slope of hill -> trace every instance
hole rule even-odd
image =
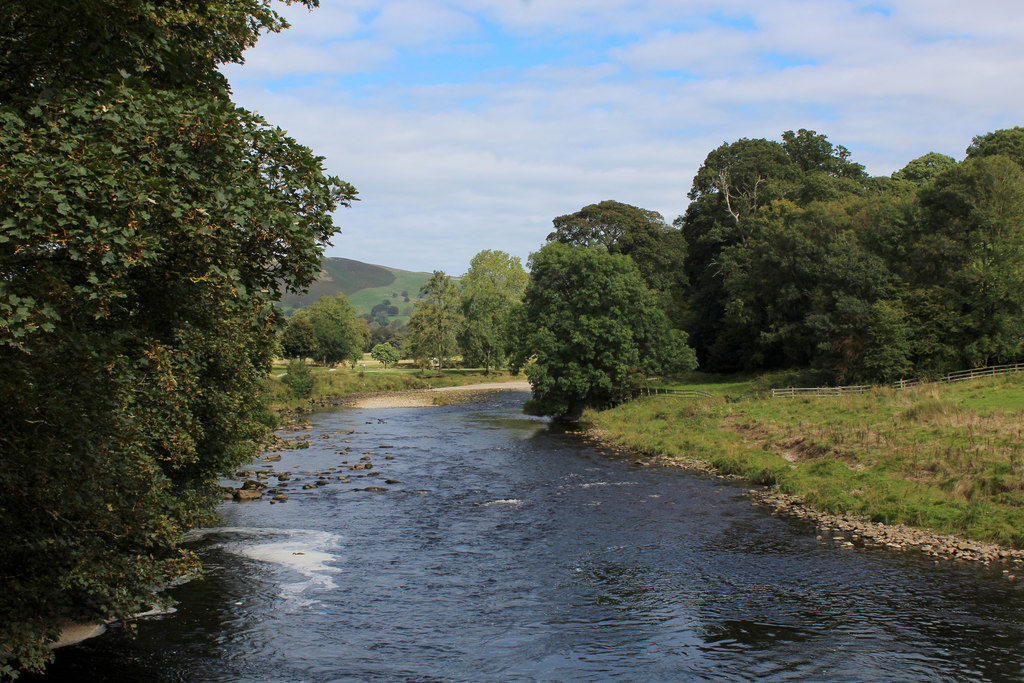
[[[411,272],[342,258],[324,258],[318,279],[303,296],[287,294],[282,297],[280,305],[287,312],[306,307],[321,297],[344,293],[359,314],[370,314],[374,306],[386,301],[398,309],[398,314],[388,316],[392,319],[407,321],[419,296],[421,287],[431,277],[430,273]]]

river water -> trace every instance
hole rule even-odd
[[[750,504],[740,487],[670,469],[644,468],[597,450],[520,410],[526,394],[505,392],[476,403],[436,408],[323,411],[312,416],[312,447],[286,453],[273,469],[292,472],[288,503],[225,503],[223,527],[199,532],[192,543],[209,568],[205,577],[171,590],[178,609],[171,614],[140,620],[135,640],[117,630],[60,652],[47,681],[359,681],[1018,680],[1024,679],[1024,588],[995,569],[936,562],[917,554],[842,547],[803,523],[777,518]],[[301,484],[328,477],[333,483],[306,491]],[[348,470],[368,456],[372,470]]]

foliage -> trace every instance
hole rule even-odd
[[[39,669],[50,656],[45,646],[66,620],[126,619],[152,597],[152,592],[195,566],[195,559],[177,545],[187,528],[212,521],[217,475],[250,458],[266,424],[259,393],[276,344],[275,296],[307,286],[316,274],[323,247],[334,230],[330,213],[355,198],[353,187],[323,174],[322,160],[256,115],[232,105],[216,64],[236,60],[263,30],[278,30],[285,24],[260,0],[207,5],[200,3],[90,0],[62,5],[13,1],[0,9],[0,247],[0,398],[8,406],[0,418],[0,528],[6,548],[0,566],[0,649],[12,650],[26,669]]]
[[[491,367],[501,365],[507,357],[510,345],[510,317],[513,307],[521,301],[528,277],[519,259],[500,251],[484,250],[473,257],[468,271],[461,281],[461,294],[462,310],[465,322],[459,334],[459,344],[462,350],[465,362],[471,365],[482,365],[485,369],[485,374],[489,374]]]
[[[312,324],[305,315],[296,314],[288,320],[280,336],[280,341],[284,357],[304,359],[313,357],[317,355],[319,348],[315,330]]]
[[[663,306],[673,319],[680,318],[682,305],[681,298],[686,286],[686,276],[683,266],[686,256],[686,242],[680,230],[667,224],[660,213],[609,200],[585,207],[576,213],[558,217],[553,220],[555,231],[548,235],[547,241],[556,241],[575,246],[597,246],[607,249],[610,253],[628,255],[638,268],[649,289],[658,293]]]
[[[684,323],[704,367],[717,371],[756,370],[808,366],[830,370],[834,381],[870,382],[937,374],[967,366],[1012,361],[1024,357],[1024,275],[1021,271],[1021,214],[1024,210],[1020,163],[1024,129],[1015,128],[976,137],[963,164],[934,152],[916,159],[889,178],[869,178],[845,148],[812,131],[784,132],[782,143],[744,139],[712,151],[695,177],[686,214],[675,221],[687,243]]]
[[[626,399],[649,374],[693,368],[697,364],[683,334],[671,329],[666,318],[632,260],[623,255],[611,254],[602,249],[576,247],[552,241],[530,257],[531,274],[516,323],[518,334],[512,364],[513,372],[524,366],[533,390],[532,408],[539,413],[577,419],[585,407],[614,404]]]
[[[968,159],[999,155],[1008,157],[1018,164],[1024,166],[1024,127],[1017,126],[1010,129],[1004,129],[973,137],[971,145],[966,149]]]
[[[396,364],[401,358],[398,350],[388,343],[383,343],[375,345],[371,352],[371,357],[379,362],[386,368],[390,364]]]
[[[409,322],[409,333],[407,339],[407,355],[417,360],[423,368],[435,358],[438,364],[438,374],[442,373],[446,360],[455,354],[457,343],[457,335],[464,321],[464,317],[461,311],[460,294],[458,286],[442,271],[434,271],[432,276],[421,288],[421,301],[416,304],[416,310]]]
[[[940,175],[921,194],[922,219],[914,238],[911,261],[916,266],[906,275],[928,301],[934,302],[939,309],[922,312],[919,325],[924,329],[953,320],[952,325],[934,329],[933,334],[942,336],[941,365],[945,367],[986,365],[1014,360],[1024,354],[1024,169],[1007,157],[996,155],[970,158]]]
[[[313,356],[320,364],[331,365],[348,361],[354,363],[361,359],[364,348],[369,338],[369,334],[365,320],[356,316],[355,312],[345,295],[340,293],[333,296],[322,297],[304,312],[316,334],[317,348]]]
[[[946,155],[931,152],[909,162],[906,166],[892,174],[893,179],[908,181],[916,185],[921,186],[929,183],[940,174],[956,165],[956,160]]]
[[[295,358],[289,362],[286,373],[281,380],[289,389],[292,395],[299,399],[304,399],[309,398],[312,393],[314,385],[314,380],[310,369],[302,358]]]

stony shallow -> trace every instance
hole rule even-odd
[[[1016,579],[1019,571],[1024,577],[1024,550],[966,539],[953,535],[942,535],[926,529],[879,523],[851,513],[838,515],[818,510],[807,504],[802,497],[779,492],[776,487],[752,487],[746,492],[754,504],[770,509],[774,513],[814,524],[821,532],[817,539],[846,547],[883,548],[887,550],[919,552],[936,559],[976,562],[986,565],[1005,563],[1004,575],[1009,579]],[[638,464],[654,466],[673,467],[735,482],[745,482],[741,477],[720,475],[710,463],[696,458],[675,458],[646,456],[614,445],[601,430],[590,429],[579,433],[583,437],[620,457],[634,457]]]

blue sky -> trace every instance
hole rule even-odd
[[[293,28],[265,38],[246,54],[246,65],[224,67],[238,104],[257,111],[326,158],[328,171],[356,185],[362,201],[335,216],[341,230],[327,254],[416,271],[440,269],[453,275],[464,274],[473,255],[484,249],[499,249],[524,259],[543,244],[553,218],[609,198],[660,212],[670,222],[685,210],[691,180],[710,150],[743,137],[778,139],[784,130],[810,128],[845,146],[873,175],[886,175],[931,150],[960,158],[974,135],[1024,123],[1024,3],[1014,0],[608,0],[323,0],[316,11],[277,4]]]

